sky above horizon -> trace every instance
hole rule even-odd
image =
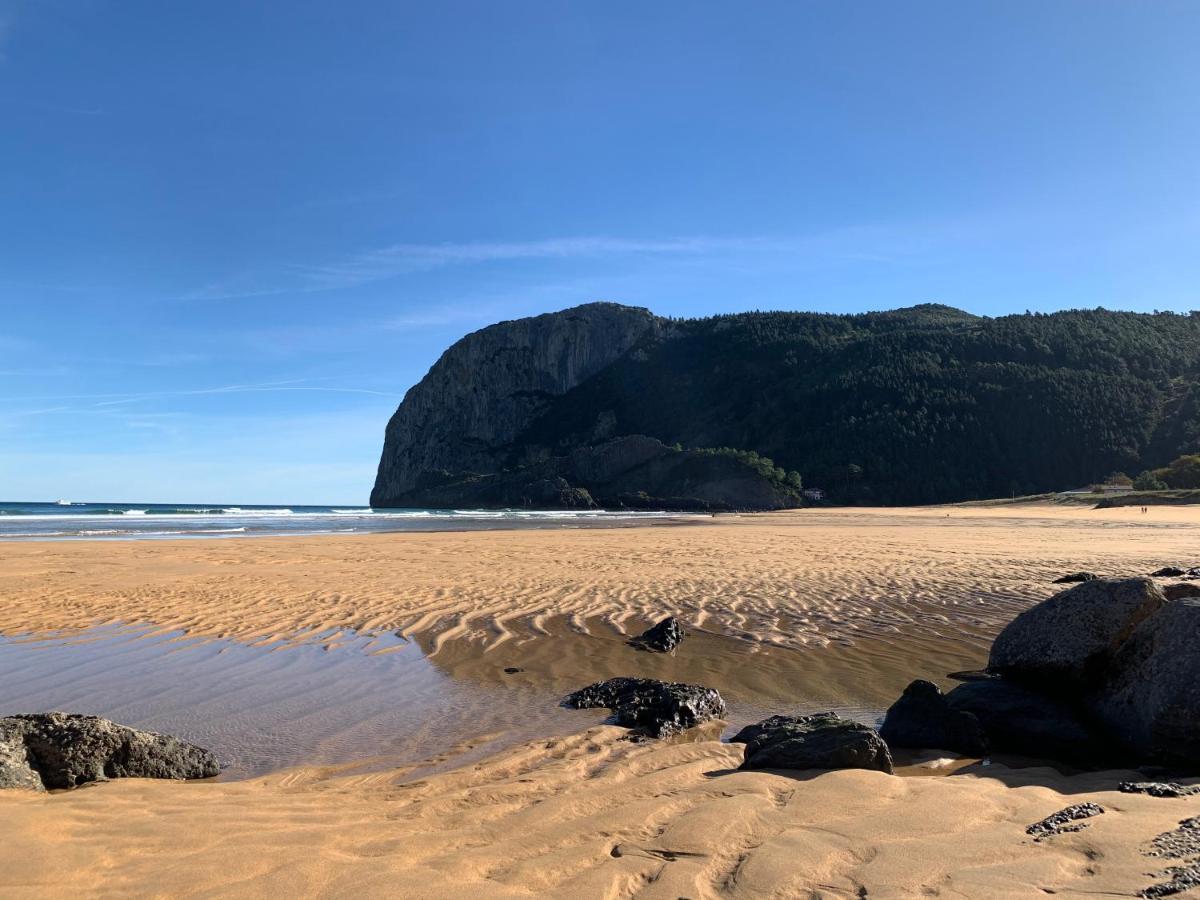
[[[1200,3],[1102,0],[984,3],[685,2],[203,2],[0,0],[0,499],[365,504],[388,418],[405,392],[456,338],[492,322],[608,299],[679,317],[766,308],[854,312],[938,301],[984,315],[1093,306],[1141,310],[1195,310],[1200,271]]]

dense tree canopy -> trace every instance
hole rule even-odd
[[[806,486],[825,488],[834,500],[853,502],[920,503],[1043,492],[1099,482],[1112,472],[1157,469],[1179,455],[1200,451],[1200,315],[1080,311],[984,318],[932,304],[889,312],[849,315],[767,312],[668,322],[632,352],[560,398],[522,435],[521,445],[560,449],[618,434],[645,434],[690,448],[721,447],[760,454],[781,470],[798,472]],[[1161,471],[1153,475],[1175,487]]]

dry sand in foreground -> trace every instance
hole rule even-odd
[[[1200,799],[1166,800],[1113,793],[1119,773],[1062,776],[1048,769],[975,768],[952,777],[891,777],[869,772],[736,773],[741,748],[708,740],[631,745],[616,728],[534,742],[468,767],[407,784],[393,771],[359,776],[308,767],[235,783],[116,782],[51,796],[0,794],[0,885],[4,896],[96,895],[517,897],[1034,897],[1053,892],[1132,895],[1166,864],[1138,853],[1147,840],[1200,811]],[[331,640],[336,629],[399,630],[451,655],[538,638],[539,629],[564,613],[577,630],[607,629],[673,612],[694,626],[787,647],[887,646],[900,649],[934,631],[981,651],[988,639],[1016,610],[1051,593],[1050,578],[1079,569],[1134,575],[1169,563],[1200,563],[1200,509],[1102,511],[1030,507],[981,510],[828,511],[725,519],[697,527],[170,542],[4,544],[0,568],[0,632],[11,635],[118,621],[139,622],[249,641],[276,638]],[[1023,827],[1063,807],[1088,799],[1109,810],[1078,832],[1033,844]]]

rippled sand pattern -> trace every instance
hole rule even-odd
[[[394,632],[423,640],[435,654],[450,639],[464,639],[490,649],[542,633],[552,618],[584,632],[597,627],[621,628],[672,612],[694,627],[772,645],[795,648],[847,643],[901,633],[944,636],[983,645],[1019,609],[1050,594],[1053,577],[1082,568],[1106,574],[1141,574],[1166,563],[1194,563],[1200,544],[1200,513],[1192,509],[1159,509],[1146,518],[1131,510],[1099,511],[1034,507],[1000,509],[822,511],[715,519],[712,524],[594,530],[413,534],[148,543],[50,543],[5,545],[0,563],[0,632],[7,634],[68,630],[102,623],[143,622],[191,634],[252,642],[297,641],[339,642],[339,631]]]
[[[989,637],[1018,610],[1056,590],[1052,578],[1085,568],[1104,574],[1142,574],[1167,564],[1200,564],[1200,510],[1007,509],[827,511],[723,519],[688,527],[139,543],[5,544],[0,555],[0,631],[22,642],[55,630],[94,642],[93,625],[140,623],[187,634],[192,653],[234,654],[206,637],[256,644],[288,672],[290,642],[306,645],[295,657],[356,652],[364,640],[391,653],[389,631],[412,637],[433,678],[463,686],[503,684],[553,700],[571,683],[628,671],[719,685],[734,704],[772,701],[781,710],[802,710],[805,699],[880,709],[915,675],[931,677],[984,660]],[[307,766],[240,781],[184,784],[129,780],[48,796],[1,792],[0,893],[7,897],[164,895],[173,896],[640,897],[1031,897],[1057,893],[1130,896],[1154,880],[1140,846],[1181,819],[1200,813],[1200,796],[1174,801],[1114,793],[1125,772],[1065,776],[1046,768],[972,767],[953,777],[894,778],[871,772],[793,773],[739,772],[740,747],[713,741],[724,723],[714,722],[681,740],[636,745],[581,712],[579,734],[545,737],[481,760],[445,735],[447,772]],[[674,657],[634,653],[620,637],[668,611],[685,618],[694,631]],[[1034,845],[1024,827],[1074,802],[1106,807],[1084,830]],[[398,658],[395,683],[380,688],[385,707],[408,697]],[[27,689],[81,689],[71,671]]]
[[[713,742],[629,744],[610,726],[534,743],[478,764],[416,782],[398,783],[394,773],[336,777],[330,770],[304,769],[247,782],[187,785],[131,780],[46,798],[12,794],[0,800],[9,830],[0,848],[5,897],[84,896],[401,896],[413,898],[705,898],[880,897],[1027,898],[1050,894],[1130,896],[1153,881],[1138,846],[1200,809],[1200,798],[1172,802],[1115,793],[1119,772],[1065,777],[1044,769],[1009,770],[999,765],[949,778],[894,778],[875,772],[788,773],[738,772],[739,747]],[[1097,801],[1108,810],[1081,831],[1034,845],[1024,827],[1074,802]]]

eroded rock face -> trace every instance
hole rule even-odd
[[[684,637],[684,631],[680,622],[675,617],[667,617],[638,636],[630,640],[630,644],[639,649],[655,652],[671,652],[681,643]]]
[[[1070,693],[1095,685],[1118,648],[1140,623],[1168,602],[1160,590],[1150,578],[1127,579],[1100,579],[1083,582],[1021,613],[996,638],[991,649],[988,668],[1009,678],[1037,685],[1039,690]]]
[[[496,324],[463,338],[447,350],[420,383],[410,389],[386,428],[385,443],[371,500],[374,506],[388,506],[437,474],[494,473],[500,469],[507,446],[556,398],[622,356],[662,323],[647,310],[606,303],[594,303],[555,313]]]
[[[219,766],[212,752],[167,735],[136,730],[99,717],[54,712],[0,717],[0,786],[39,788],[70,788],[88,782],[120,777],[190,779],[211,777],[219,774]]]
[[[985,732],[977,717],[969,711],[953,708],[937,686],[928,681],[916,680],[907,687],[902,695],[887,711],[880,734],[890,747],[918,749],[944,749],[970,757],[984,757],[988,755],[989,745]]]
[[[742,730],[734,739],[745,738],[746,748],[742,769],[834,769],[857,768],[893,773],[893,765],[887,745],[874,730],[858,722],[842,719],[832,712],[808,716],[775,716]]]
[[[1136,752],[1151,759],[1184,764],[1190,767],[1200,766],[1200,599],[1188,598],[1170,603],[1140,624],[1114,657],[1104,683],[1089,697],[1088,706],[1104,723],[1111,732]]]
[[[613,710],[617,724],[637,730],[653,737],[662,737],[679,732],[724,715],[726,711],[725,703],[717,691],[700,685],[668,682],[639,678],[613,678],[586,687],[565,697],[562,705],[577,709],[606,708]]]
[[[23,734],[16,729],[5,727],[4,720],[0,720],[0,789],[16,788],[36,790],[45,790],[41,778],[32,766],[23,738]]]

